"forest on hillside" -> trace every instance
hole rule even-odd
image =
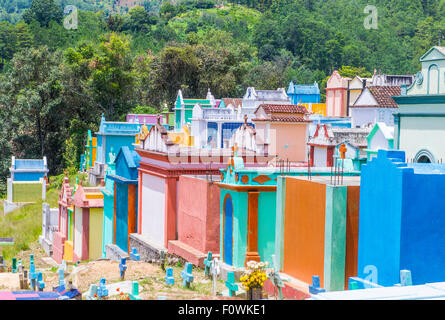
[[[113,1],[77,0],[0,0],[0,145],[0,193],[4,190],[11,155],[21,158],[40,158],[46,154],[51,174],[61,174],[65,169],[76,170],[87,129],[97,129],[102,112],[109,120],[123,120],[127,112],[155,112],[167,104],[171,109],[178,90],[182,89],[185,97],[204,97],[209,87],[216,98],[242,96],[248,85],[261,89],[274,89],[287,86],[290,80],[299,83],[320,83],[323,94],[327,77],[337,68],[343,76],[369,76],[375,71],[393,74],[415,74],[420,66],[418,59],[429,48],[440,43],[445,25],[445,0],[375,0],[373,5],[377,8],[377,29],[364,28],[364,21],[369,14],[364,11],[369,2],[364,0],[235,0],[231,1],[199,0],[148,0],[129,10],[117,10]],[[68,4],[78,7],[77,28],[67,30],[63,25],[67,15],[63,11]]]

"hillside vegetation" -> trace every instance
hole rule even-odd
[[[185,97],[204,97],[209,87],[215,97],[241,97],[249,85],[261,89],[274,89],[287,86],[290,80],[299,83],[319,82],[323,95],[326,78],[337,68],[344,76],[369,76],[375,71],[393,74],[413,74],[419,70],[419,57],[430,47],[439,43],[444,32],[445,0],[375,0],[377,29],[365,28],[364,22],[371,13],[364,13],[369,1],[362,0],[253,0],[224,1],[202,0],[167,1],[149,0],[129,10],[116,10],[113,1],[0,0],[1,21],[0,26],[0,106],[0,194],[4,189],[11,155],[21,158],[40,158],[46,154],[51,175],[61,174],[66,168],[74,172],[78,166],[87,129],[97,130],[102,112],[108,120],[123,120],[127,112],[156,112],[166,104],[172,108],[178,89],[182,89]],[[65,30],[63,9],[66,4],[73,4],[79,7],[77,29]]]

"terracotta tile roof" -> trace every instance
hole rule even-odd
[[[233,105],[235,109],[239,107],[242,107],[242,98],[223,98],[224,105],[227,107],[231,104]]]
[[[263,108],[264,110],[267,114],[280,113],[301,114],[308,114],[307,110],[304,106],[300,105],[288,104],[290,105],[278,104],[263,104],[258,107],[259,108]]]
[[[256,118],[258,119],[253,119],[253,121],[263,121],[282,122],[311,122],[311,121],[302,116],[294,115],[276,115],[272,114],[269,118],[264,119]]]
[[[376,100],[379,108],[397,108],[398,106],[396,102],[392,99],[392,96],[400,96],[401,94],[401,87],[399,86],[373,86],[368,88]],[[367,107],[365,106],[356,106],[359,107]],[[373,106],[371,107],[375,107],[377,106]]]

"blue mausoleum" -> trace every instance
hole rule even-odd
[[[291,81],[288,88],[287,93],[291,100],[291,104],[310,103],[320,103],[320,92],[319,87],[317,81],[312,85],[299,85],[295,84]]]
[[[440,164],[406,163],[404,151],[392,150],[379,150],[377,157],[362,166],[361,177],[358,255],[358,278],[370,279],[382,286],[392,286],[400,282],[400,270],[411,270],[413,285],[445,281],[445,233],[445,187],[445,165]]]

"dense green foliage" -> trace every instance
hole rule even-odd
[[[319,82],[323,93],[327,77],[337,68],[344,76],[369,76],[376,69],[381,72],[395,74],[416,73],[419,67],[418,58],[430,47],[439,43],[445,27],[445,0],[375,0],[378,11],[378,29],[366,29],[363,22],[369,14],[363,11],[369,2],[362,0],[235,0],[231,1],[213,0],[144,0],[142,6],[130,9],[117,7],[115,1],[83,0],[0,0],[0,119],[2,123],[0,139],[0,180],[5,181],[11,155],[31,157],[47,156],[52,174],[59,174],[66,168],[73,170],[77,166],[87,130],[96,130],[102,113],[110,120],[123,120],[127,112],[160,110],[166,103],[171,109],[178,90],[182,89],[186,97],[203,97],[209,88],[217,98],[242,96],[247,86],[263,89],[274,89],[287,86],[290,80],[299,83]],[[75,5],[78,9],[78,28],[69,30],[63,27],[65,5]]]

